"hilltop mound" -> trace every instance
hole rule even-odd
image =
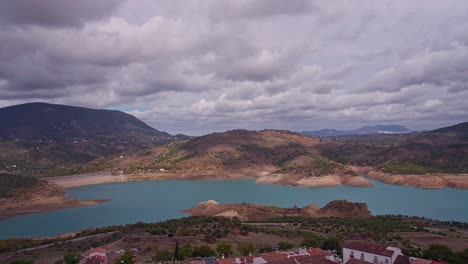
[[[344,200],[332,201],[322,208],[315,205],[310,205],[303,208],[296,207],[288,208],[250,204],[245,203],[239,204],[220,204],[215,201],[211,200],[209,201],[203,202],[192,208],[184,210],[183,212],[189,213],[194,216],[213,216],[236,217],[243,221],[266,221],[277,218],[297,216],[308,217],[367,217],[371,215],[365,203],[354,203]]]

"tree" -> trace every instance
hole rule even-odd
[[[182,260],[180,258],[180,254],[179,243],[177,239],[176,244],[174,251],[174,262],[178,260]]]
[[[271,244],[263,244],[259,246],[258,247],[258,251],[261,253],[265,253],[274,251],[274,250]]]
[[[132,253],[126,252],[119,258],[114,261],[114,264],[134,264],[135,262],[135,257],[131,254]]]
[[[224,255],[226,257],[233,254],[232,248],[232,244],[222,242],[218,244],[216,250],[218,252],[219,256]]]
[[[460,258],[448,247],[444,245],[433,244],[423,251],[423,258],[442,261],[450,263],[462,263]]]
[[[161,249],[156,248],[152,259],[156,262],[165,261],[169,261],[173,260],[174,252],[174,251],[169,248],[164,249],[160,250]]]
[[[181,247],[180,252],[180,260],[185,260],[187,258],[192,256],[193,254],[193,249],[191,245],[189,244],[185,244]]]
[[[238,247],[239,252],[244,256],[246,256],[255,252],[256,248],[255,247],[252,243],[241,243],[243,244],[239,244]]]
[[[316,248],[320,247],[320,243],[319,239],[318,239],[314,237],[309,237],[307,238],[306,238],[302,241],[301,246],[309,248]]]
[[[293,244],[283,241],[282,241],[278,243],[278,249],[281,250],[285,251],[288,250],[292,249],[294,246]]]
[[[194,257],[201,257],[203,258],[213,256],[215,255],[215,252],[209,245],[205,244],[197,247],[194,247],[192,255]]]
[[[67,264],[78,264],[80,260],[80,259],[79,255],[72,253],[70,253],[64,256],[64,263]]]
[[[468,248],[466,249],[461,253],[460,252],[460,257],[466,262],[464,263],[468,263]]]
[[[338,238],[332,237],[327,239],[322,242],[321,248],[325,250],[330,250],[341,251],[341,242]]]
[[[32,264],[33,262],[33,260],[27,259],[16,259],[18,260],[13,260],[8,263],[10,264]]]

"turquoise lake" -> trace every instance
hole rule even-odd
[[[231,181],[179,181],[173,180],[112,183],[66,189],[68,196],[82,200],[104,198],[112,200],[95,206],[82,207],[21,216],[0,221],[0,239],[15,237],[38,237],[55,235],[87,228],[130,223],[140,221],[151,222],[187,216],[179,211],[192,207],[200,202],[211,199],[224,203],[239,203],[243,202],[286,207],[314,204],[322,206],[332,200],[343,199],[354,202],[363,202],[367,203],[372,214],[399,214],[425,217],[442,220],[452,220],[468,222],[468,190],[452,189],[433,190],[421,189],[406,186],[388,185],[373,181],[376,187],[350,187],[344,186],[307,188],[276,185],[256,185],[252,179]]]

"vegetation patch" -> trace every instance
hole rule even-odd
[[[396,174],[425,174],[437,172],[438,171],[433,168],[425,167],[423,166],[411,163],[390,163],[392,164],[387,164],[383,166],[382,171],[389,173]]]
[[[40,180],[36,178],[16,175],[8,174],[0,174],[0,198],[9,198],[14,197],[18,189],[24,188],[28,188],[33,187],[39,184]]]

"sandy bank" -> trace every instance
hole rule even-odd
[[[44,212],[49,211],[85,206],[89,206],[94,205],[108,201],[108,199],[102,199],[79,201],[75,199],[71,199],[62,197],[45,197],[45,198],[29,200],[27,201],[5,201],[0,204],[0,219],[4,219],[27,214]]]
[[[44,179],[48,181],[58,185],[64,188],[69,188],[82,186],[99,184],[113,182],[123,182],[127,180],[125,175],[113,175],[109,172],[105,172],[101,173],[83,174],[66,176],[58,177],[46,178]]]
[[[380,181],[384,183],[391,184],[410,186],[421,188],[434,189],[440,189],[448,187],[451,188],[468,189],[468,174],[432,174],[414,175],[392,174],[386,173],[379,171],[371,171],[366,174],[368,178]]]
[[[295,175],[281,174],[273,174],[271,175],[264,176],[257,178],[256,183],[261,184],[279,184],[295,186],[312,187],[320,187],[333,186],[344,185],[358,187],[371,187],[374,185],[372,183],[364,178],[359,176],[341,175],[326,175],[318,177],[303,177]]]
[[[373,185],[366,177],[347,175],[326,175],[318,177],[305,177],[300,175],[290,174],[277,174],[266,171],[236,171],[214,170],[208,170],[204,171],[172,172],[142,173],[124,175],[113,175],[107,172],[101,173],[75,175],[60,177],[49,178],[46,180],[66,188],[113,182],[140,181],[147,180],[169,180],[173,179],[178,180],[234,180],[251,178],[255,178],[257,184],[277,184],[293,186],[312,187],[317,187],[336,186],[343,185],[357,187],[372,187]],[[352,168],[354,170],[364,174],[369,178],[380,181],[387,184],[406,185],[422,188],[435,189],[439,189],[447,187],[453,188],[468,189],[468,174],[462,174],[458,175],[452,174],[401,175],[397,175],[385,173],[367,167],[365,168]]]

